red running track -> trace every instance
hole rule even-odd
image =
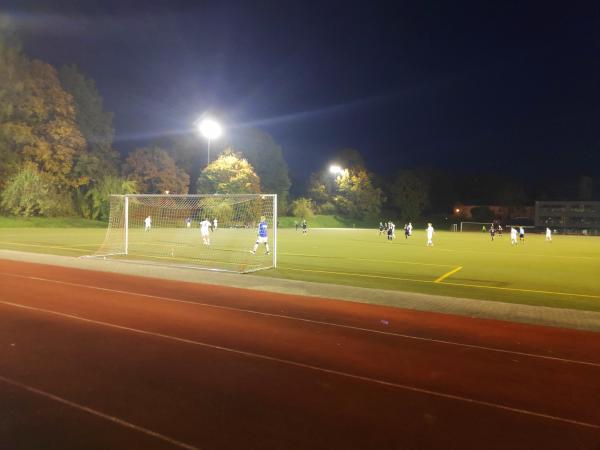
[[[154,279],[0,260],[0,449],[139,448],[266,449],[600,449],[600,334],[415,311],[356,303]]]

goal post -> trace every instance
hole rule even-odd
[[[485,227],[486,232],[488,230],[492,224],[491,222],[460,222],[460,232],[475,231],[483,231],[484,227]]]
[[[277,267],[277,194],[160,195],[143,194],[111,195],[109,221],[104,241],[96,253],[89,257],[180,266],[243,273]],[[257,229],[263,217],[267,225],[267,242],[259,244],[256,253],[252,253],[257,237]]]

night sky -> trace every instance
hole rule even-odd
[[[454,169],[492,170],[524,176],[564,172],[596,176],[600,175],[600,15],[597,1],[578,8],[570,2],[552,8],[552,2],[276,2],[177,2],[99,0],[80,2],[14,2],[0,10],[14,14],[28,54],[58,66],[73,62],[96,81],[108,110],[115,112],[116,148],[125,152],[158,136],[188,132],[198,116],[207,110],[218,111],[227,119],[227,127],[257,126],[272,134],[282,147],[294,179],[299,179],[322,167],[337,150],[350,146],[362,152],[370,169],[388,173],[399,168],[420,166]]]

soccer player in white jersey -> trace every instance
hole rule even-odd
[[[411,222],[409,222],[407,229],[408,227],[408,236],[411,236],[412,234],[412,232],[413,226]]]
[[[152,222],[151,216],[147,216],[144,221],[144,224],[145,228],[144,228],[146,232],[150,231]]]
[[[426,230],[427,236],[427,246],[433,246],[433,240],[432,242],[434,231],[434,229],[431,223],[428,223],[428,226]]]
[[[251,251],[252,254],[256,254],[256,250],[261,243],[265,245],[266,255],[269,255],[270,252],[268,242],[268,231],[267,233],[268,225],[265,216],[261,216],[261,220],[258,226],[257,239],[253,248]]]
[[[213,223],[213,231],[216,231],[218,227],[218,222],[217,218],[214,218]]]
[[[204,245],[210,245],[210,241],[209,230],[211,223],[206,217],[200,224],[200,229],[203,242]]]
[[[517,245],[517,232],[516,228],[512,227],[511,228],[510,232],[511,236],[511,244],[513,245]]]
[[[546,229],[546,236],[545,234],[546,241],[552,241],[552,232],[550,228],[548,226]]]

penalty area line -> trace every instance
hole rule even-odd
[[[65,405],[77,410],[90,414],[108,421],[158,439],[183,449],[190,450],[199,450],[198,447],[193,446],[148,429],[108,414],[96,410],[91,408],[71,401],[45,391],[5,377],[0,375],[0,381],[12,386]]]
[[[464,266],[459,266],[444,274],[435,280],[434,283],[440,283],[447,278],[452,275],[456,273],[462,269],[463,267]]]
[[[426,280],[377,275],[360,274],[356,273],[305,269],[281,267],[277,267],[277,270],[306,272],[313,273],[320,273],[336,275],[341,275],[351,277],[357,277],[383,279],[420,283],[435,284],[447,287],[447,286],[466,287],[470,288],[491,289],[516,292],[524,292],[537,294],[567,296],[586,298],[600,299],[600,295],[577,293],[539,290],[530,289],[482,285],[451,282],[438,282],[435,280]],[[453,274],[452,270],[449,274],[443,274],[449,276]]]

